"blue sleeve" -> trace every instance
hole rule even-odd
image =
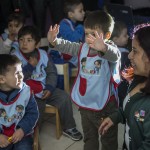
[[[17,127],[18,128],[24,129],[23,130],[25,135],[30,134],[33,130],[36,125],[37,122],[39,117],[39,113],[37,104],[35,99],[33,95],[31,95],[29,102],[25,110],[25,114],[18,124]]]
[[[68,40],[72,42],[80,42],[84,40],[84,29],[83,25],[80,24],[75,27],[74,30],[72,30],[69,24],[69,23],[64,20],[60,23],[59,36],[60,36],[64,39]]]

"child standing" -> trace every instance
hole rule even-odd
[[[129,67],[130,63],[129,59],[128,58],[129,50],[125,47],[127,47],[128,41],[129,35],[128,37],[127,27],[125,23],[124,22],[116,21],[115,24],[114,29],[112,34],[111,39],[118,47],[121,53],[121,70],[122,72],[125,68]],[[129,84],[126,80],[122,78],[122,81],[118,88],[118,94],[119,98],[120,106],[122,106],[123,101],[126,95],[126,94]]]
[[[40,36],[37,29],[35,27],[31,26],[25,26],[18,32],[19,46],[20,50],[16,50],[12,53],[14,54],[22,61],[23,65],[23,72],[25,81],[31,88],[34,91],[35,97],[37,101],[40,113],[39,124],[40,128],[41,127],[42,119],[44,114],[46,103],[56,107],[59,109],[61,122],[63,131],[64,134],[74,140],[77,141],[82,139],[82,135],[81,134],[76,128],[75,119],[74,121],[73,115],[71,101],[68,94],[64,91],[56,88],[57,82],[57,71],[55,65],[49,59],[47,54],[44,50],[38,49],[40,40]]]
[[[8,29],[5,29],[5,31],[0,37],[0,54],[9,54],[11,50],[12,49],[14,49],[18,48],[18,32],[20,29],[24,24],[25,20],[23,16],[21,15],[23,14],[18,13],[14,13],[10,15],[8,19]]]
[[[0,57],[0,149],[7,150],[5,149],[13,150],[11,149],[20,150],[31,150],[33,149],[33,145],[32,136],[33,130],[37,122],[38,118],[38,107],[29,87],[24,83],[23,82],[22,64],[20,60],[15,56],[13,56],[6,54],[1,54]]]
[[[99,140],[98,128],[101,123],[101,121],[115,110],[117,106],[116,104],[117,96],[115,89],[117,84],[115,83],[120,81],[118,66],[120,62],[120,53],[118,49],[112,42],[108,41],[111,35],[114,26],[114,22],[112,17],[107,13],[103,11],[94,11],[88,14],[84,22],[85,36],[85,44],[74,43],[61,39],[56,38],[59,30],[59,26],[55,24],[54,28],[50,27],[48,34],[48,39],[50,43],[50,46],[64,53],[68,53],[78,57],[79,64],[78,69],[78,74],[74,85],[72,89],[71,96],[73,101],[79,108],[81,114],[82,124],[84,135],[84,150],[92,150],[90,149],[99,150],[99,143],[98,138]],[[101,137],[102,147],[103,150],[110,150],[110,145],[112,150],[118,150],[117,137],[118,126],[113,126],[105,135]],[[94,62],[100,59],[101,65],[98,72],[94,71],[95,66]],[[83,70],[83,57],[86,62]]]

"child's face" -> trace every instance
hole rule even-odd
[[[69,17],[72,21],[76,22],[77,21],[83,21],[84,19],[85,13],[83,9],[83,4],[81,3],[78,5],[77,5],[75,9],[73,9],[75,10],[69,13],[71,13]]]
[[[120,36],[115,38],[115,41],[114,41],[116,45],[122,47],[127,45],[129,36],[128,37],[127,28],[124,28],[120,34]]]
[[[20,50],[24,53],[29,53],[35,50],[35,48],[37,48],[38,47],[35,40],[32,38],[30,34],[26,34],[28,35],[25,35],[19,38],[19,44]]]
[[[17,21],[12,21],[8,23],[8,30],[10,34],[13,34],[17,36],[18,34],[18,32],[23,25],[22,23],[18,23]]]
[[[87,38],[89,35],[90,34],[94,36],[95,38],[95,31],[97,31],[99,35],[102,33],[104,35],[103,31],[100,29],[95,29],[85,28],[85,40],[88,45],[89,43],[87,39]],[[104,36],[104,38],[105,38],[105,37]]]
[[[13,66],[8,66],[8,73],[7,71],[5,75],[1,75],[1,90],[6,91],[10,91],[14,89],[20,89],[22,87],[23,81],[23,77],[25,76],[23,76],[21,64],[16,64]],[[3,81],[2,79],[3,77]]]

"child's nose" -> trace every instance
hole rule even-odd
[[[23,45],[26,45],[27,43],[27,41],[25,40],[23,40]]]

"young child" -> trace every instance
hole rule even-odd
[[[79,0],[67,0],[65,1],[64,2],[64,11],[65,17],[60,23],[60,28],[59,32],[58,37],[60,37],[64,39],[68,40],[72,42],[83,42],[84,40],[84,28],[82,24],[78,22],[83,22],[85,14],[83,7],[83,5],[81,1]],[[67,54],[63,54],[63,58],[65,62],[69,62],[70,68],[78,66],[77,65],[77,63],[78,61],[76,56],[72,57],[72,56]],[[57,52],[55,51],[55,53],[59,53]]]
[[[112,17],[107,13],[103,11],[94,11],[88,14],[84,22],[85,36],[85,43],[81,44],[61,39],[56,39],[60,26],[56,25],[52,28],[51,26],[48,35],[48,39],[52,48],[52,45],[55,49],[59,50],[64,53],[68,53],[78,57],[79,64],[78,69],[78,74],[74,85],[72,89],[71,96],[73,101],[79,108],[81,114],[82,124],[84,135],[84,150],[89,150],[93,149],[95,150],[99,150],[99,141],[98,128],[102,120],[110,114],[115,111],[117,105],[116,100],[117,102],[117,95],[115,91],[117,84],[115,83],[120,81],[118,66],[120,62],[120,53],[118,49],[112,42],[108,41],[111,35],[114,26],[114,22]],[[118,127],[114,125],[105,135],[101,137],[102,147],[103,150],[110,150],[110,145],[112,150],[117,150],[118,145],[117,142],[117,133]],[[100,60],[101,64],[98,72],[94,71],[95,67],[94,61]],[[87,62],[83,65],[83,62]]]
[[[112,34],[111,39],[118,47],[121,53],[121,70],[122,72],[125,68],[129,67],[130,63],[129,59],[128,58],[129,50],[125,47],[127,47],[128,41],[129,35],[128,37],[127,27],[125,23],[124,22],[116,21],[115,24],[114,29]],[[123,77],[122,80],[122,81],[118,88],[118,94],[119,98],[120,106],[122,106],[124,98],[125,98],[126,94],[129,84]]]
[[[64,13],[66,17],[60,23],[60,28],[59,32],[58,37],[60,37],[66,40],[68,40],[72,42],[83,42],[84,40],[84,28],[82,24],[78,22],[83,22],[85,14],[82,2],[79,0],[66,0],[64,3]],[[66,54],[63,54],[63,57],[65,61],[69,61],[70,65],[74,66],[72,67],[77,67],[78,60],[77,62],[77,57]]]
[[[136,26],[133,33],[132,46],[132,50],[129,54],[128,56],[131,62],[134,74],[133,78],[134,78],[130,86],[127,94],[124,100],[123,105],[123,109],[121,108],[117,110],[113,113],[109,115],[109,117],[104,120],[99,129],[102,135],[103,134],[107,133],[107,130],[109,130],[111,126],[112,126],[121,122],[125,124],[125,134],[124,138],[125,138],[126,149],[129,150],[149,150],[150,146],[150,141],[149,143],[150,135],[150,129],[149,131],[150,125],[150,78],[150,28],[150,24],[143,24]]]
[[[64,11],[65,17],[60,23],[60,28],[59,32],[58,37],[60,37],[64,39],[68,40],[72,42],[83,42],[84,40],[84,28],[82,24],[81,23],[84,19],[85,13],[83,9],[83,5],[81,1],[79,0],[67,0],[65,1],[64,2]],[[50,48],[49,47],[50,55],[54,63],[59,64],[57,63],[62,63],[66,62],[69,63],[69,71],[71,76],[71,69],[75,67],[77,67],[78,61],[78,60],[77,56],[73,56],[66,54],[61,54],[60,52],[53,50]],[[62,89],[64,89],[64,85],[63,84],[64,80],[62,76],[58,76],[58,84],[57,86]],[[80,20],[80,24],[79,22]]]
[[[76,128],[76,126],[75,121],[73,117],[72,106],[71,101],[68,94],[64,91],[56,88],[57,82],[57,72],[55,65],[49,59],[47,54],[45,50],[38,49],[40,40],[40,36],[37,29],[35,27],[31,26],[25,26],[20,30],[18,34],[19,44],[20,50],[17,50],[13,52],[22,62],[23,64],[23,72],[25,80],[25,81],[31,88],[34,92],[39,108],[40,113],[39,124],[40,128],[41,126],[41,122],[44,114],[45,108],[46,103],[54,106],[58,108],[59,108],[60,115],[63,132],[65,135],[76,141],[82,139],[82,135],[81,134]]]
[[[0,149],[7,150],[5,149],[10,150],[14,149],[19,150],[32,150],[33,148],[32,136],[33,130],[37,122],[39,113],[38,114],[38,109],[37,104],[35,100],[29,87],[23,81],[22,65],[21,61],[15,56],[12,56],[8,54],[1,54],[0,57]]]
[[[11,50],[11,49],[15,49],[18,48],[18,32],[20,29],[24,24],[25,20],[22,14],[18,13],[14,12],[16,13],[11,14],[8,18],[8,29],[5,29],[5,31],[0,37],[0,54],[9,54]]]

